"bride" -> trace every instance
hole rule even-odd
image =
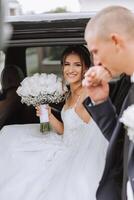
[[[55,131],[51,131],[49,134],[44,135],[39,132],[39,124],[12,125],[6,126],[1,130],[0,139],[0,199],[3,200],[78,200],[96,200],[96,191],[104,169],[106,152],[108,144],[98,127],[83,106],[83,102],[86,96],[86,93],[82,87],[82,79],[85,72],[90,65],[90,60],[89,53],[85,46],[79,45],[67,47],[63,53],[61,61],[63,68],[63,75],[64,79],[69,85],[70,91],[61,112],[62,123],[52,114],[49,108],[49,116],[50,122]],[[39,109],[37,109],[37,115],[41,114]]]

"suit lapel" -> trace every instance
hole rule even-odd
[[[129,103],[129,105],[134,104],[134,83],[132,83],[132,85],[130,89],[128,97]]]

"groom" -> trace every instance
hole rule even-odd
[[[110,100],[109,95],[109,87],[107,81],[103,79],[100,72],[105,70],[109,73],[109,77],[115,77],[125,73],[128,75],[132,75],[134,72],[134,14],[126,8],[119,6],[112,6],[106,8],[101,11],[94,17],[89,21],[86,27],[85,34],[85,39],[87,43],[89,50],[93,56],[95,66],[89,69],[85,76],[83,84],[87,89],[89,97],[85,100],[84,104],[86,108],[92,116],[101,129],[103,134],[109,141],[109,145],[107,153],[106,162],[104,172],[97,191],[97,200],[119,200],[121,199],[126,200],[128,195],[128,200],[132,200],[134,193],[134,144],[128,137],[127,132],[125,133],[124,125],[118,120],[122,115],[123,111],[130,105],[134,104],[134,86],[133,82],[123,103],[121,111],[118,117],[113,105]],[[120,194],[122,189],[122,195]]]

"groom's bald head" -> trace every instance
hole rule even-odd
[[[102,10],[94,17],[89,21],[86,27],[85,32],[85,38],[87,42],[88,37],[93,34],[94,35],[98,36],[96,37],[101,37],[101,39],[107,39],[108,37],[111,33],[115,33],[127,36],[128,38],[133,37],[134,39],[134,16],[132,12],[126,8],[119,6],[111,6]]]

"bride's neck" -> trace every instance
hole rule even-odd
[[[72,98],[74,96],[80,96],[81,91],[82,87],[82,84],[80,83],[76,85],[76,84],[70,86],[70,90]]]

